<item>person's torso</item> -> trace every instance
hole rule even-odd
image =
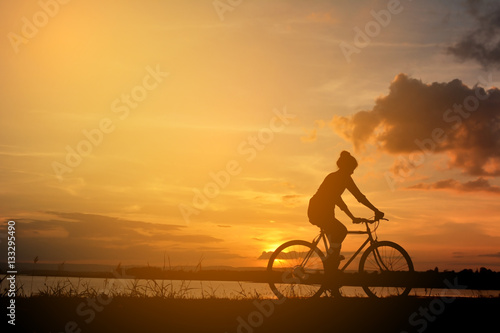
[[[338,171],[330,173],[324,180],[320,186],[317,191],[313,196],[310,201],[312,205],[319,206],[334,206],[336,201],[340,197],[347,187],[352,180],[350,176],[343,174]]]

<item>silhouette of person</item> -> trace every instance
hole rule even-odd
[[[358,188],[354,182],[351,176],[358,165],[356,160],[348,151],[342,151],[337,162],[338,170],[329,174],[324,180],[309,202],[308,211],[308,216],[310,223],[324,229],[330,242],[330,253],[328,253],[326,264],[326,269],[332,271],[336,271],[342,258],[340,255],[341,245],[347,234],[347,229],[342,222],[335,218],[335,207],[337,206],[343,211],[352,219],[353,223],[357,222],[357,218],[352,214],[341,197],[346,188],[361,203],[374,211],[376,219],[382,218],[385,214],[371,204]]]

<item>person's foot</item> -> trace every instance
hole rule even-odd
[[[326,259],[325,262],[324,267],[325,265],[325,270],[326,274],[334,274],[334,273],[339,271],[338,267],[339,267],[341,261],[346,259],[345,258],[343,255],[342,255],[336,256],[338,257],[331,256]]]

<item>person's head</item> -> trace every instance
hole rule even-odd
[[[346,151],[342,151],[338,160],[337,161],[337,165],[341,171],[344,171],[350,174],[352,174],[358,165],[357,161],[350,153]]]

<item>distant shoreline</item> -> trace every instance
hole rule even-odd
[[[33,276],[72,277],[113,279],[117,278],[126,279],[165,280],[206,281],[239,281],[263,283],[269,282],[270,277],[265,270],[247,270],[243,271],[235,270],[202,270],[194,271],[172,270],[162,270],[158,268],[150,267],[137,267],[139,268],[121,269],[120,271],[106,272],[80,272],[40,270],[19,272],[18,275]],[[412,287],[419,288],[449,288],[451,283],[459,283],[461,289],[484,290],[500,290],[500,272],[496,272],[486,269],[482,269],[476,271],[468,270],[444,272],[431,271],[421,272],[415,272],[412,279]],[[343,273],[341,276],[343,286],[358,286],[363,284],[361,282],[363,277],[356,273]],[[5,275],[5,272],[0,272],[0,275]]]

